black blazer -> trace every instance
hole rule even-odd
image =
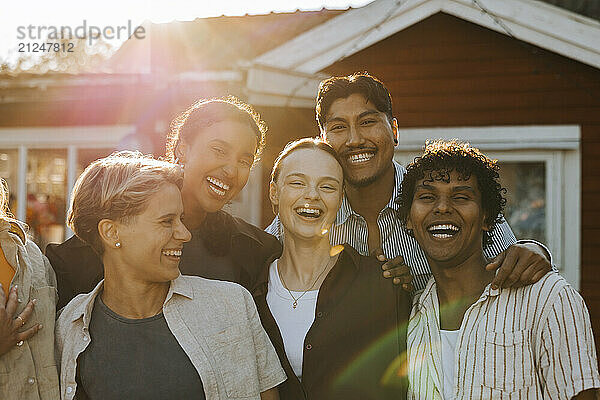
[[[269,258],[252,291],[262,323],[272,342],[289,378],[279,386],[281,400],[327,399],[364,400],[405,399],[407,384],[405,373],[406,331],[411,305],[410,296],[382,276],[381,262],[372,257],[361,256],[350,245],[345,245],[336,264],[328,274],[319,290],[314,321],[305,338],[303,359],[302,382],[297,379],[286,356],[282,336],[266,301],[268,282],[268,268],[272,261],[281,255],[275,254]]]
[[[191,241],[184,244],[180,267],[182,274],[200,276],[208,278],[236,282],[249,289],[254,286],[255,281],[267,258],[281,252],[281,245],[275,237],[250,224],[222,211],[207,216],[205,224],[209,229],[200,229],[193,232]],[[49,244],[46,248],[46,254],[56,273],[59,297],[57,308],[62,308],[77,294],[90,292],[103,277],[103,265],[99,257],[90,246],[74,235],[62,244]]]

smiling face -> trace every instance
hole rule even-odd
[[[481,255],[483,251],[482,245],[483,231],[488,229],[484,223],[485,215],[481,205],[481,195],[476,178],[472,176],[467,180],[462,180],[457,172],[451,171],[448,182],[438,179],[431,179],[427,172],[425,178],[417,181],[410,211],[406,226],[413,231],[415,238],[427,256],[430,261],[442,266],[454,266],[462,263],[471,257]],[[433,171],[433,178],[441,177],[445,172]]]
[[[183,205],[179,189],[174,184],[166,183],[161,189],[149,199],[146,209],[140,214],[124,221],[116,223],[118,240],[121,244],[121,248],[106,250],[116,253],[127,274],[141,281],[154,283],[167,282],[176,278],[179,274],[179,263],[184,242],[189,241],[191,237],[190,233],[182,223]]]
[[[352,186],[365,186],[373,182],[393,166],[392,161],[395,143],[398,133],[396,119],[390,121],[385,113],[380,111],[362,95],[354,93],[347,97],[335,100],[331,105],[325,118],[323,137],[338,153],[342,161],[346,179]]]
[[[290,153],[282,162],[276,182],[272,182],[270,188],[270,197],[273,204],[278,207],[280,220],[284,227],[286,236],[299,237],[307,239],[323,237],[323,229],[329,229],[335,219],[337,211],[341,203],[343,192],[343,170],[335,158],[323,150],[302,148]]]
[[[257,137],[254,131],[247,123],[231,120],[224,120],[203,128],[195,137],[192,143],[183,142],[178,145],[177,154],[185,169],[184,182],[182,193],[186,209],[186,214],[190,215],[199,213],[214,212],[219,210],[239,193],[247,183],[257,145]]]

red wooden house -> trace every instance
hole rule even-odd
[[[503,179],[511,194],[507,217],[518,237],[533,237],[548,244],[562,273],[583,295],[589,307],[598,343],[600,338],[600,276],[594,250],[600,243],[600,212],[594,206],[600,197],[600,7],[597,3],[568,0],[376,0],[364,8],[201,19],[192,21],[147,25],[148,40],[128,40],[105,66],[107,72],[74,76],[59,74],[0,78],[0,173],[10,181],[17,216],[37,221],[47,214],[55,216],[46,238],[62,238],[64,209],[74,178],[89,161],[120,147],[140,147],[161,155],[162,143],[170,119],[195,99],[232,93],[255,105],[270,127],[266,151],[248,186],[233,209],[256,224],[266,225],[273,217],[265,189],[274,157],[290,139],[318,134],[314,113],[314,97],[321,78],[366,70],[383,80],[393,95],[395,115],[402,131],[396,158],[405,163],[418,152],[426,138],[456,137],[468,140],[501,161]],[[48,206],[50,197],[57,199],[52,212]]]

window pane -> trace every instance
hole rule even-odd
[[[500,162],[500,173],[502,186],[507,188],[508,192],[506,194],[507,202],[505,212],[505,217],[512,229],[517,239],[534,239],[547,244],[546,221],[546,167],[544,162]]]
[[[66,149],[33,149],[28,151],[27,182],[27,214],[26,221],[30,227],[30,232],[38,245],[42,250],[49,242],[63,242],[65,233],[66,193],[66,175],[67,171],[66,158]]]
[[[17,150],[0,149],[0,176],[7,182],[9,193],[9,207],[11,212],[15,215],[17,208],[17,202],[16,200],[18,184],[18,154]]]

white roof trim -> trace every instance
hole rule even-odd
[[[16,148],[20,146],[26,146],[30,148],[64,148],[70,146],[97,148],[98,147],[105,147],[109,148],[116,147],[119,142],[125,137],[130,134],[135,133],[136,129],[134,125],[95,125],[93,126],[68,126],[20,127],[0,128],[0,147],[5,148]]]
[[[476,127],[440,128],[401,128],[399,132],[399,144],[395,150],[400,151],[421,151],[426,140],[431,140],[460,138],[485,151],[496,150],[539,149],[564,150],[575,150],[579,148],[581,134],[579,125],[555,125],[549,126],[533,125],[531,126],[498,126]]]
[[[503,28],[479,8],[474,0],[377,0],[361,8],[352,9],[319,25],[272,50],[254,59],[250,71],[255,70],[254,82],[269,82],[271,72],[264,67],[270,67],[290,73],[314,74],[342,59],[360,51],[438,12],[443,12],[490,29],[506,34]],[[600,69],[600,22],[536,0],[476,0],[509,29],[516,38]],[[313,99],[316,93],[301,92],[293,93],[291,80],[282,85],[284,92],[279,94],[296,98]],[[263,89],[249,81],[247,85],[249,92],[262,93]],[[313,81],[309,86],[316,87]],[[319,81],[315,75],[312,80]],[[280,76],[279,83],[284,83]],[[261,79],[260,74],[266,74]]]
[[[364,7],[350,10],[300,35],[278,47],[256,58],[255,63],[285,69],[292,69],[299,72],[314,73],[332,64],[342,57],[351,55],[439,12],[443,12],[499,32],[506,33],[471,0],[377,0]],[[512,30],[513,34],[519,39],[579,61],[600,68],[600,22],[542,2],[533,0],[478,0],[486,9]]]

